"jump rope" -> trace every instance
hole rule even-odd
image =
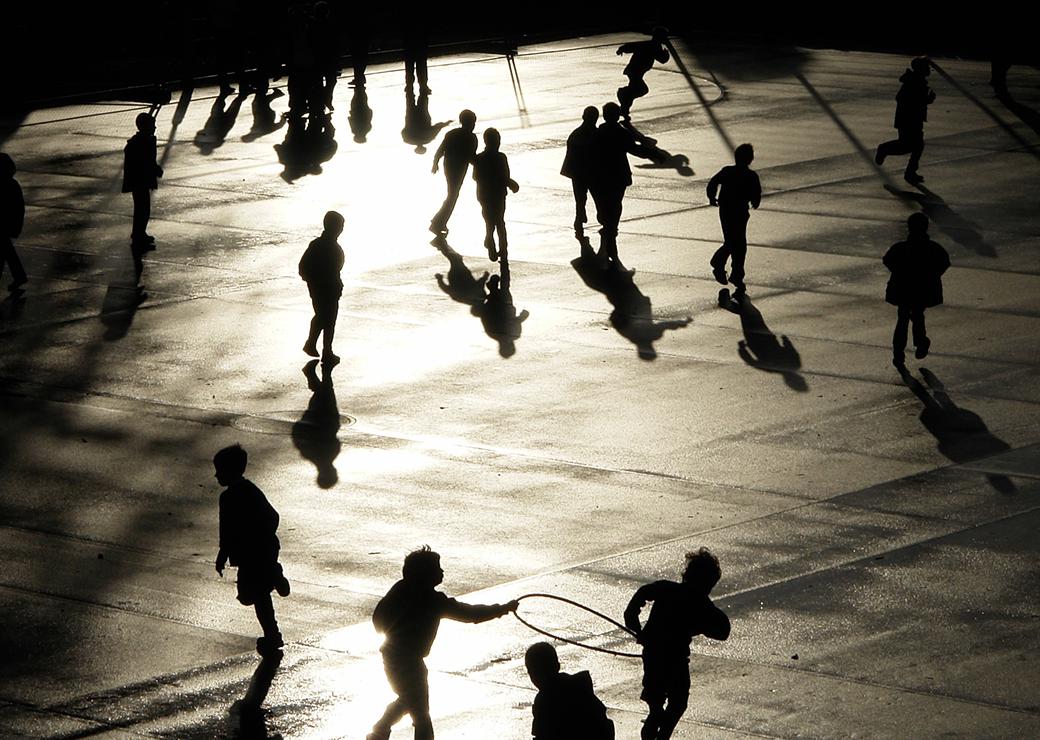
[[[533,631],[556,640],[582,648],[615,656],[629,658],[641,658],[640,654],[609,649],[566,638],[543,629],[532,624],[519,615],[519,611],[514,611],[513,616],[522,624]],[[605,614],[580,603],[564,597],[545,593],[530,593],[517,597],[516,602],[531,598],[543,598],[559,601],[570,605],[587,612],[615,626],[635,638],[635,633],[623,624]]]

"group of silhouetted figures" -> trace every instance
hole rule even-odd
[[[709,595],[722,576],[718,558],[705,547],[688,553],[680,582],[660,580],[639,587],[624,612],[624,624],[642,647],[643,672],[641,698],[649,708],[640,736],[644,740],[667,740],[687,708],[690,690],[690,648],[694,636],[726,641],[730,632],[729,618],[712,601]],[[410,715],[416,740],[431,740],[434,736],[430,709],[428,671],[425,661],[431,650],[442,619],[473,623],[485,622],[516,611],[520,602],[484,605],[463,603],[436,589],[445,579],[440,554],[425,546],[409,553],[404,560],[401,577],[377,604],[371,617],[376,630],[385,636],[381,651],[386,678],[396,698],[387,706],[366,740],[388,740],[393,724]],[[228,563],[237,568],[237,599],[244,605],[252,606],[263,633],[255,645],[263,659],[280,658],[284,642],[274,611],[272,592],[286,598],[292,590],[279,561],[278,514],[260,489],[245,477],[248,456],[241,446],[235,445],[219,450],[213,458],[216,479],[224,488],[219,497],[219,545],[214,568],[221,577]],[[564,673],[554,646],[542,641],[528,647],[524,664],[537,691],[533,704],[532,736],[537,740],[614,740],[614,725],[594,691],[589,672]],[[645,606],[653,603],[645,622],[640,618]]]
[[[571,180],[574,199],[573,231],[581,246],[581,257],[608,271],[623,271],[617,240],[625,193],[633,181],[628,155],[652,159],[659,155],[630,124],[632,104],[649,91],[643,77],[655,63],[669,61],[667,33],[657,28],[650,40],[621,45],[616,53],[632,55],[624,71],[629,83],[617,90],[618,101],[584,109],[581,124],[568,136],[561,174]],[[428,227],[452,264],[448,282],[437,276],[447,293],[463,270],[483,301],[486,291],[508,295],[508,241],[505,218],[507,194],[518,190],[496,128],[483,131],[484,150],[477,153],[476,114],[465,109],[458,115],[459,127],[447,133],[433,156],[433,173],[443,167],[447,195]],[[681,582],[660,581],[642,586],[624,611],[625,623],[642,646],[643,686],[641,697],[650,708],[641,735],[644,740],[668,739],[686,708],[690,687],[689,662],[691,639],[699,635],[725,641],[730,623],[708,596],[722,574],[716,557],[704,548],[689,554]],[[368,736],[369,740],[387,739],[395,722],[410,714],[417,738],[432,738],[426,661],[442,618],[479,623],[516,611],[518,603],[470,606],[436,590],[443,578],[439,554],[423,547],[405,557],[402,577],[379,602],[372,617],[377,630],[386,636],[381,650],[388,681],[396,696]],[[279,563],[278,514],[258,488],[244,477],[248,456],[238,445],[220,450],[213,459],[218,482],[225,487],[219,499],[220,541],[215,570],[222,575],[227,564],[237,567],[238,601],[254,607],[262,632],[256,647],[262,656],[279,655],[283,644],[270,594],[289,595],[290,586]],[[928,237],[928,216],[917,212],[908,218],[908,237],[888,249],[882,260],[891,273],[884,298],[898,309],[892,344],[894,365],[902,371],[910,326],[917,359],[929,354],[930,341],[925,331],[924,309],[943,303],[941,276],[950,265],[947,252]],[[613,738],[614,730],[587,672],[563,673],[554,647],[538,642],[526,652],[526,666],[538,693],[533,705],[535,738]],[[724,241],[709,261],[710,272],[720,284],[735,287],[728,299],[740,305],[746,296],[745,267],[750,209],[758,209],[763,195],[751,144],[736,146],[733,165],[722,168],[706,184],[707,201],[718,209]],[[332,94],[339,68],[334,39],[326,33],[328,7],[321,1],[309,9],[298,7],[290,17],[290,32],[298,37],[289,67],[289,116],[315,127],[331,126]],[[343,282],[344,251],[337,241],[344,229],[344,216],[333,210],[325,215],[322,234],[309,243],[299,263],[299,274],[307,286],[314,310],[303,351],[329,369],[341,360],[332,349]],[[156,156],[155,118],[142,112],[124,151],[123,192],[131,193],[134,207],[130,242],[135,256],[155,248],[155,239],[147,233],[151,195],[163,173]],[[918,170],[924,143],[923,126],[935,94],[928,88],[929,60],[919,57],[901,78],[895,121],[898,137],[877,147],[876,163],[898,154],[910,155],[904,177],[914,186],[923,180]],[[503,275],[477,281],[443,239],[470,167],[485,226],[484,245],[491,261],[501,261]],[[25,206],[11,157],[0,153],[0,266],[11,265],[11,292],[21,292],[27,277],[13,245],[23,227]],[[421,102],[429,94],[422,28],[409,25],[406,80],[411,106],[417,106],[411,89],[418,78]],[[594,250],[585,232],[590,194],[599,226],[599,250]],[[447,122],[432,126],[427,109],[410,113],[434,136]],[[365,87],[364,59],[355,62],[354,89]],[[250,89],[266,94],[268,80],[257,77]],[[309,376],[316,388],[326,383],[309,364]],[[648,603],[654,603],[646,623],[640,621],[641,610]],[[417,152],[432,139],[416,135]],[[221,76],[221,93],[229,95],[229,82]]]

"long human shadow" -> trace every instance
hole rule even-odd
[[[429,94],[420,91],[418,98],[414,95],[413,85],[405,89],[405,122],[401,134],[403,141],[408,144],[413,145],[416,153],[421,154],[426,153],[426,146],[437,138],[441,130],[453,121],[449,120],[433,123],[429,108]]]
[[[921,383],[907,371],[901,373],[903,381],[924,405],[920,418],[923,425],[937,440],[939,452],[953,462],[960,464],[976,461],[1011,449],[1008,444],[991,433],[982,418],[977,414],[956,404],[949,396],[944,385],[931,371],[922,367],[920,371],[925,383]],[[1006,475],[989,473],[986,478],[997,492],[1008,494],[1014,493],[1017,489],[1013,481]]]
[[[921,184],[915,185],[916,191],[910,191],[886,184],[885,189],[900,198],[917,204],[941,232],[960,245],[970,249],[981,256],[994,258],[998,256],[996,249],[986,241],[978,230],[977,225],[961,216],[946,203],[942,197]]]
[[[143,267],[142,253],[137,247],[131,247],[132,260],[129,269],[133,273],[128,275],[128,266],[121,262],[111,277],[101,309],[100,320],[106,328],[104,335],[105,341],[116,341],[126,336],[131,327],[139,307],[148,297],[140,283]]]
[[[689,177],[695,174],[690,165],[690,161],[687,155],[679,153],[672,153],[658,146],[657,140],[642,134],[630,121],[624,125],[631,131],[640,145],[648,152],[651,159],[651,163],[635,165],[640,169],[674,169],[680,176]]]
[[[300,419],[293,424],[291,435],[293,443],[303,458],[314,464],[317,472],[316,481],[320,488],[329,489],[338,482],[338,473],[334,464],[342,448],[338,435],[341,425],[341,418],[337,403],[332,376],[332,368],[322,365],[320,378],[317,371],[319,362],[315,359],[305,364],[303,371],[312,394],[307,407]]]
[[[280,733],[269,734],[266,719],[262,705],[267,696],[284,654],[278,650],[274,655],[264,657],[254,671],[244,697],[233,704],[229,711],[231,722],[231,737],[253,740],[280,740],[282,736]]]
[[[471,314],[479,318],[486,334],[498,343],[499,354],[506,359],[516,354],[516,340],[522,335],[522,324],[530,315],[526,309],[517,313],[510,288],[510,268],[505,258],[500,257],[501,275],[491,275],[487,270],[478,278],[473,275],[461,256],[447,242],[441,235],[431,242],[449,261],[448,273],[437,273],[435,277],[441,290],[455,301],[469,306]]]
[[[322,165],[334,156],[338,148],[335,138],[335,129],[331,121],[331,117],[306,123],[299,117],[290,117],[286,129],[286,135],[282,143],[274,145],[279,161],[283,166],[282,179],[290,183],[307,175],[321,175]]]
[[[571,265],[589,288],[604,294],[613,307],[610,322],[617,332],[635,345],[640,359],[652,361],[658,356],[653,344],[662,338],[665,332],[685,327],[692,321],[692,317],[678,320],[654,321],[651,299],[640,291],[634,282],[632,271],[604,269],[598,259],[585,256],[571,260]]]
[[[228,95],[222,92],[213,102],[209,116],[202,129],[197,132],[194,139],[194,143],[202,155],[210,155],[225,142],[227,136],[233,127],[245,98],[242,93],[237,94],[225,109],[225,102]]]
[[[283,127],[288,119],[284,116],[278,117],[272,107],[271,102],[284,94],[279,88],[274,88],[269,91],[258,91],[255,95],[251,107],[253,122],[250,131],[241,137],[243,142],[251,142],[276,131]]]
[[[808,392],[808,386],[804,377],[799,372],[802,366],[800,354],[786,335],[777,336],[768,327],[761,313],[746,296],[739,303],[728,299],[728,291],[721,291],[726,297],[720,296],[720,302],[731,312],[738,314],[744,338],[738,342],[738,355],[746,364],[762,371],[781,374],[786,385],[793,390],[800,392]]]
[[[365,85],[357,85],[354,89],[348,114],[348,121],[355,143],[366,143],[368,134],[372,129],[373,111],[369,105],[367,91]]]
[[[435,278],[440,289],[455,301],[470,306],[472,315],[479,315],[480,310],[486,298],[485,286],[490,276],[486,270],[480,278],[476,278],[466,265],[461,255],[452,248],[443,237],[437,237],[431,243],[448,259],[449,268],[447,273],[436,273]]]

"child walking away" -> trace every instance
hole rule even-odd
[[[532,734],[534,740],[614,740],[615,734],[614,724],[607,716],[606,707],[595,695],[590,674],[586,671],[570,674],[562,672],[555,648],[550,643],[538,642],[528,648],[525,657],[526,668],[533,684],[539,689],[532,706],[533,715]]]
[[[477,137],[473,132],[475,128],[476,115],[468,109],[460,112],[459,117],[460,127],[447,133],[435,153],[432,172],[437,174],[443,157],[447,192],[445,199],[441,207],[431,220],[430,231],[438,235],[448,234],[447,224],[454,210],[467,171],[475,156],[477,147]]]
[[[484,245],[488,252],[489,260],[496,261],[500,252],[504,263],[508,260],[507,249],[508,245],[504,217],[507,193],[507,188],[516,194],[520,187],[510,176],[509,164],[506,155],[500,152],[501,138],[500,134],[495,128],[488,128],[483,135],[485,149],[475,157],[473,168],[473,177],[476,183],[476,195],[481,207],[486,229]],[[498,248],[496,251],[495,236],[496,230],[498,235]]]
[[[893,364],[901,373],[906,371],[904,353],[908,336],[908,324],[912,323],[915,357],[920,360],[927,356],[930,346],[925,327],[924,312],[926,308],[942,304],[943,298],[941,277],[950,265],[948,253],[942,246],[930,240],[928,233],[929,219],[924,213],[914,213],[908,219],[908,238],[893,245],[883,257],[883,263],[891,272],[886,291],[886,302],[898,307],[897,320],[893,336]]]
[[[149,113],[139,113],[135,120],[137,133],[129,139],[124,150],[124,171],[122,191],[131,193],[133,201],[133,216],[131,240],[132,248],[137,252],[155,249],[155,239],[147,234],[147,227],[150,216],[150,191],[157,189],[157,180],[163,176],[163,169],[157,162],[157,144],[155,134],[155,120]]]
[[[641,740],[668,740],[687,707],[690,688],[689,660],[692,637],[702,635],[718,640],[726,640],[730,632],[729,617],[712,603],[709,594],[722,575],[718,560],[708,549],[703,547],[686,555],[687,564],[680,583],[663,580],[642,586],[636,592],[625,611],[625,623],[643,647],[643,687],[641,698],[650,708],[641,732]],[[639,617],[643,606],[650,601],[654,603],[645,626],[640,624]]]
[[[322,234],[310,243],[299,263],[299,274],[307,284],[313,307],[314,315],[310,323],[310,329],[303,351],[309,356],[318,357],[317,342],[319,335],[323,335],[322,363],[328,367],[335,366],[341,359],[333,353],[332,346],[338,312],[338,304],[344,288],[340,274],[345,260],[344,253],[337,240],[344,228],[344,217],[336,211],[328,211],[324,218]]]
[[[271,595],[273,589],[282,597],[290,595],[290,586],[278,561],[280,545],[276,532],[280,517],[260,489],[244,477],[247,460],[247,452],[238,444],[219,450],[213,458],[217,482],[226,487],[219,497],[219,549],[215,565],[220,577],[228,563],[238,568],[237,587],[239,603],[253,606],[264,635],[256,641],[257,652],[264,656],[275,655],[284,644],[276,621]]]
[[[707,186],[707,196],[711,205],[718,207],[724,242],[709,260],[714,276],[721,285],[728,284],[725,268],[728,258],[731,262],[731,272],[728,279],[736,288],[733,298],[739,302],[747,291],[744,281],[747,246],[746,230],[749,219],[749,205],[757,210],[761,199],[761,186],[758,174],[749,168],[754,158],[754,150],[750,143],[738,145],[734,153],[735,164],[723,168],[711,178]]]
[[[382,652],[385,671],[391,687],[398,698],[389,704],[366,740],[385,740],[389,738],[392,726],[407,714],[412,716],[415,740],[431,740],[434,736],[429,706],[428,674],[424,659],[429,654],[442,618],[474,623],[487,621],[517,610],[516,600],[503,605],[469,605],[451,598],[435,589],[444,580],[439,554],[425,546],[406,555],[403,567],[403,576],[377,604],[373,616],[374,627],[385,636]]]

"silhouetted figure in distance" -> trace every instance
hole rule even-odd
[[[435,153],[432,168],[433,173],[438,173],[441,159],[444,158],[444,172],[447,188],[447,194],[440,209],[431,221],[430,231],[435,234],[448,234],[447,224],[452,214],[467,172],[476,154],[477,138],[473,132],[476,124],[476,115],[467,109],[460,112],[459,117],[460,128],[454,129],[447,133]]]
[[[485,150],[475,156],[473,166],[473,178],[476,184],[476,197],[481,206],[486,231],[484,246],[488,251],[489,259],[496,262],[500,251],[504,261],[508,259],[507,253],[508,243],[504,217],[506,205],[507,189],[515,193],[519,190],[519,185],[510,176],[508,160],[505,154],[500,151],[501,137],[497,129],[489,128],[483,134]],[[496,251],[495,235],[497,231],[498,247]]]
[[[308,336],[303,348],[304,353],[318,358],[317,341],[320,334],[323,338],[322,362],[331,367],[341,360],[332,350],[339,301],[344,286],[340,275],[345,260],[344,253],[337,240],[344,228],[344,217],[336,211],[328,211],[323,220],[324,231],[319,237],[310,242],[299,263],[299,274],[307,284],[314,312]]]
[[[582,124],[571,132],[567,140],[565,157],[560,173],[571,180],[575,203],[575,216],[574,225],[575,237],[581,242],[583,255],[587,257],[588,243],[584,238],[584,225],[588,220],[586,207],[591,182],[594,176],[595,167],[596,126],[600,112],[593,106],[588,106],[583,111]]]
[[[7,153],[0,153],[0,277],[6,264],[10,266],[12,281],[9,285],[9,291],[13,293],[19,292],[28,279],[21,261],[14,247],[14,240],[21,234],[24,224],[25,206],[23,193],[19,183],[14,177],[17,168],[12,158]]]
[[[124,169],[122,191],[131,193],[134,206],[131,239],[132,247],[139,252],[155,248],[154,238],[147,234],[147,226],[150,218],[151,206],[150,191],[157,189],[157,180],[163,176],[163,169],[157,162],[157,141],[155,135],[155,119],[147,113],[139,113],[136,118],[137,133],[127,141],[124,151]]]
[[[474,605],[462,603],[435,589],[444,579],[439,554],[425,546],[406,555],[402,577],[378,603],[373,614],[373,623],[377,631],[386,635],[381,649],[387,680],[398,698],[388,705],[383,715],[368,735],[366,740],[385,740],[389,738],[392,726],[407,714],[412,716],[415,740],[431,740],[434,736],[429,706],[428,672],[424,659],[429,653],[438,631],[440,620],[444,618],[477,624],[517,610],[517,601],[493,605]]]
[[[650,708],[641,732],[641,740],[668,740],[687,707],[690,688],[689,660],[692,638],[701,635],[717,640],[726,640],[730,632],[730,623],[726,614],[713,604],[709,595],[721,576],[718,560],[710,550],[703,548],[686,554],[687,564],[680,583],[662,580],[639,587],[624,612],[625,623],[643,647],[643,687],[641,698]],[[654,602],[645,626],[639,620],[641,609],[649,602]]]
[[[912,184],[923,182],[924,178],[917,173],[924,146],[923,126],[927,119],[927,108],[936,98],[935,92],[929,88],[927,80],[931,70],[928,58],[920,57],[911,61],[911,65],[900,78],[902,85],[896,96],[897,104],[894,125],[898,133],[898,139],[883,142],[876,150],[875,161],[880,167],[888,156],[893,155],[909,154],[909,158],[903,179]]]
[[[667,29],[659,27],[654,29],[650,40],[623,44],[617,50],[617,55],[632,54],[631,58],[623,73],[629,80],[628,85],[618,89],[617,95],[621,108],[621,114],[627,121],[630,117],[630,109],[634,100],[647,94],[649,89],[644,80],[644,76],[652,67],[655,61],[664,64],[670,59],[666,45],[668,34]]]
[[[614,740],[615,734],[614,724],[607,716],[605,705],[595,696],[592,680],[588,670],[572,674],[562,673],[556,649],[546,641],[530,645],[525,655],[525,664],[532,683],[539,689],[532,706],[533,718],[531,735],[536,740]]]
[[[276,620],[271,595],[272,590],[284,597],[290,594],[290,586],[278,561],[280,545],[276,532],[279,524],[279,515],[259,488],[244,477],[247,461],[247,452],[238,444],[219,450],[213,458],[217,483],[226,487],[219,497],[219,549],[214,566],[221,578],[227,563],[238,568],[237,589],[239,603],[253,606],[264,635],[256,643],[257,651],[263,656],[275,654],[284,644]]]
[[[602,109],[603,123],[597,128],[594,149],[595,163],[591,185],[591,191],[597,210],[597,219],[601,227],[599,255],[607,262],[607,266],[617,270],[623,268],[618,255],[617,238],[625,191],[632,183],[631,170],[628,160],[628,154],[650,159],[650,153],[637,142],[633,134],[619,123],[620,107],[612,102],[604,105]]]
[[[428,19],[420,15],[406,12],[404,21],[403,36],[406,87],[412,87],[417,77],[419,84],[420,93],[429,94],[427,62],[428,54],[428,31],[427,27]]]
[[[320,86],[321,115],[325,115],[323,110],[334,111],[333,98],[334,90],[340,73],[338,25],[332,16],[329,4],[323,0],[320,0],[313,5],[313,17],[310,34],[317,72],[316,84]],[[317,110],[319,105],[312,105],[312,111]]]
[[[719,208],[719,213],[724,242],[709,261],[715,278],[722,285],[727,285],[726,263],[729,259],[731,263],[731,270],[728,281],[736,287],[733,298],[738,301],[746,294],[746,286],[744,282],[747,245],[746,229],[749,218],[749,207],[757,209],[761,199],[761,184],[758,176],[750,167],[755,155],[751,144],[745,143],[738,146],[734,152],[735,164],[723,168],[711,178],[707,186],[707,196],[710,204]]]
[[[924,359],[929,352],[930,341],[926,333],[924,314],[926,308],[941,305],[943,301],[941,277],[950,265],[949,255],[944,248],[929,238],[928,232],[929,220],[923,213],[914,213],[907,219],[908,235],[907,240],[894,244],[886,253],[882,261],[891,273],[886,290],[886,302],[898,307],[897,320],[893,336],[893,365],[901,371],[905,369],[904,353],[907,342],[908,324],[912,324],[916,359]]]

